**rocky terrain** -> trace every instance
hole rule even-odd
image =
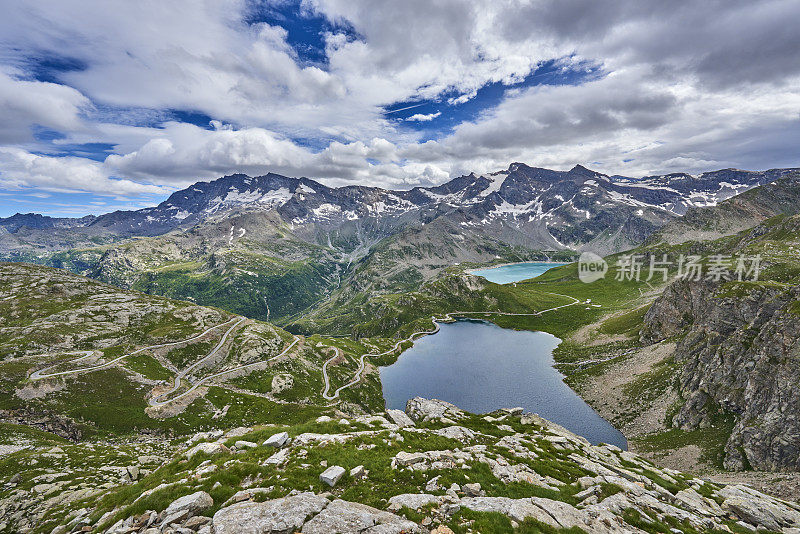
[[[78,452],[74,446],[54,446],[46,442],[14,454],[1,461],[5,467],[37,458],[43,463],[17,475],[2,471],[0,519],[6,531],[30,532],[187,533],[374,533],[617,532],[753,532],[757,530],[792,533],[800,526],[800,505],[776,499],[742,485],[721,485],[656,466],[640,457],[611,446],[593,446],[580,437],[521,409],[501,410],[480,418],[445,402],[418,398],[410,400],[406,409],[347,419],[333,412],[305,425],[210,430],[171,444],[140,440],[122,447],[92,478],[72,466]],[[94,445],[82,451],[90,463],[111,452],[107,445]]]
[[[633,449],[662,464],[701,472],[726,480],[750,480],[764,488],[795,496],[800,495],[800,483],[790,473],[798,471],[795,376],[798,283],[800,219],[797,215],[800,193],[796,174],[725,201],[715,208],[698,209],[658,231],[646,245],[632,252],[643,254],[697,254],[707,258],[713,255],[762,257],[759,280],[680,280],[651,285],[646,292],[628,293],[631,300],[627,310],[612,311],[567,335],[561,359],[567,361],[572,352],[597,363],[578,368],[563,366],[570,384],[605,417],[626,434]],[[722,470],[736,470],[739,474],[722,474]],[[630,291],[620,284],[616,291]]]
[[[800,335],[800,316],[797,309],[800,286],[782,287],[758,286],[727,292],[711,285],[682,283],[670,285],[645,316],[645,336],[650,341],[659,341],[685,331],[674,352],[679,371],[679,391],[685,402],[673,419],[674,426],[689,430],[708,427],[718,412],[735,413],[736,423],[725,446],[725,468],[739,470],[749,468],[777,471],[800,471],[800,429],[796,416],[800,411],[800,400],[795,389],[800,377],[798,342]]]

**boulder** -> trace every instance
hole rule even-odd
[[[340,466],[331,466],[326,469],[320,476],[320,481],[332,487],[335,486],[344,474],[346,470]]]
[[[411,453],[403,451],[399,451],[395,457],[396,465],[404,466],[411,465],[422,462],[426,461],[428,457],[425,453],[421,453],[417,452]]]
[[[480,483],[467,483],[469,484],[464,484],[462,488],[466,496],[471,497],[476,497],[481,496],[482,492]]]
[[[136,466],[129,466],[128,465],[127,470],[128,475],[132,481],[136,481],[139,477],[140,473],[140,469]]]
[[[404,412],[400,410],[394,409],[388,409],[387,414],[394,423],[400,427],[414,426],[414,423],[408,415]]]
[[[361,479],[366,477],[367,472],[363,464],[355,467],[350,470],[350,476],[355,479]]]
[[[358,534],[362,533],[379,534],[401,534],[422,533],[427,532],[414,523],[399,516],[358,503],[336,500],[304,525],[301,532],[305,534]]]
[[[329,501],[324,497],[308,492],[259,503],[250,502],[239,503],[219,510],[214,516],[212,522],[212,529],[215,534],[292,534],[302,527],[308,517],[319,513],[327,506]]]
[[[729,511],[745,522],[774,531],[780,531],[784,528],[795,528],[800,527],[800,512],[784,503],[746,486],[740,485],[730,485],[721,489],[717,494],[725,499],[722,504],[722,509]]]
[[[282,449],[275,453],[265,460],[264,464],[276,465],[280,465],[284,463],[288,460],[289,454],[289,448],[285,449]]]
[[[237,450],[240,450],[256,448],[258,446],[256,443],[249,441],[241,440],[239,440],[235,442],[235,446]]]
[[[433,431],[436,434],[446,438],[453,439],[464,442],[474,439],[475,435],[475,432],[467,428],[460,426],[449,426],[444,428]]]
[[[252,432],[253,429],[249,427],[237,427],[228,431],[224,435],[225,438],[228,439],[236,437],[240,437]]]
[[[462,417],[464,413],[461,409],[450,403],[436,399],[427,399],[420,397],[416,397],[408,400],[405,411],[406,413],[414,422],[423,421],[428,421],[432,419],[457,419]]]
[[[289,434],[286,432],[281,432],[272,435],[265,440],[264,445],[273,447],[277,448],[281,447],[288,442],[289,438]]]
[[[429,504],[438,502],[440,497],[430,494],[401,494],[393,496],[389,500],[389,504],[388,509],[391,511],[397,511],[404,507],[406,507],[412,510],[417,510]]]
[[[164,517],[168,517],[183,511],[188,511],[189,515],[194,515],[199,512],[213,506],[213,499],[209,494],[203,491],[198,492],[178,498],[169,505],[164,512]]]
[[[193,447],[186,452],[187,459],[190,459],[197,454],[201,453],[209,455],[213,455],[225,453],[230,453],[230,449],[221,443],[217,442],[204,442]]]
[[[203,516],[195,516],[186,521],[183,525],[183,527],[193,530],[197,530],[211,521],[211,518]]]

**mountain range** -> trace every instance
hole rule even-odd
[[[664,223],[694,207],[711,205],[756,186],[773,181],[794,169],[773,169],[761,172],[726,169],[693,176],[681,173],[645,177],[640,179],[605,175],[577,165],[568,171],[557,171],[513,163],[505,170],[481,175],[473,174],[457,177],[442,185],[400,191],[360,186],[332,188],[307,178],[291,178],[272,173],[256,177],[236,173],[210,182],[200,182],[172,194],[167,200],[154,207],[79,218],[54,218],[33,214],[19,214],[0,220],[4,233],[0,250],[11,251],[42,238],[41,234],[68,229],[73,236],[155,236],[217,218],[234,210],[275,211],[294,233],[308,241],[349,252],[367,247],[409,225],[447,216],[466,230],[485,229],[508,243],[544,250],[593,248],[608,252],[629,248]]]
[[[439,186],[398,191],[359,186],[331,188],[313,180],[272,174],[256,177],[236,174],[192,185],[154,207],[69,219],[29,214],[0,219],[0,259],[38,263],[65,269],[126,288],[187,300],[286,325],[320,305],[346,308],[375,294],[412,290],[455,264],[537,260],[571,260],[578,251],[588,250],[607,255],[641,244],[658,229],[699,207],[709,206],[790,173],[793,169],[776,169],[760,172],[727,169],[698,175],[672,174],[637,179],[605,175],[578,165],[567,171],[555,171],[514,163],[505,170],[483,175],[468,174]]]

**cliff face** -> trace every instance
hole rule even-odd
[[[681,365],[678,378],[680,392],[685,402],[673,419],[675,425],[684,429],[704,428],[710,424],[712,416],[720,410],[734,415],[736,422],[726,446],[725,468],[737,470],[752,468],[775,471],[800,470],[800,394],[797,388],[800,380],[800,286],[774,287],[750,284],[739,284],[732,288],[723,288],[711,283],[678,281],[668,287],[655,302],[644,318],[642,340],[654,342],[685,332],[685,336],[678,342],[675,357]]]

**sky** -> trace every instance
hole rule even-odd
[[[237,172],[310,177],[332,186],[355,184],[401,189],[439,184],[461,174],[497,171],[516,161],[560,170],[581,164],[604,173],[637,176],[675,172],[695,173],[731,167],[755,170],[800,165],[800,18],[798,0],[628,0],[300,0],[296,1],[198,0],[0,0],[0,217],[23,211],[71,217],[148,206],[195,182]]]

